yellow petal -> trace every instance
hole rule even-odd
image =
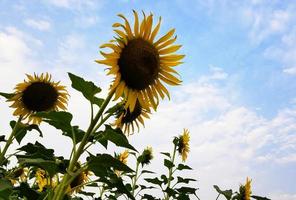
[[[154,43],[154,46],[157,46],[158,44],[162,44],[161,43],[166,41],[172,37],[175,31],[175,29],[173,29],[171,30],[157,41]]]
[[[161,71],[161,74],[166,78],[172,81],[177,83],[181,83],[182,81],[177,78],[169,73],[164,71]]]
[[[181,83],[175,82],[161,75],[159,75],[159,78],[166,83],[173,86],[179,85]]]
[[[102,64],[110,66],[116,66],[118,61],[117,59],[109,59],[105,60],[96,60],[94,61],[100,64]]]
[[[131,39],[133,36],[130,26],[128,21],[125,17],[124,15],[120,14],[118,14],[118,16],[124,19],[125,23],[125,29],[129,39]]]
[[[150,14],[147,19],[145,26],[145,31],[143,37],[145,40],[149,40],[148,39],[150,36],[151,31],[153,22],[153,18],[152,14]]]
[[[173,55],[161,56],[160,59],[161,62],[166,61],[173,62],[178,61],[184,58],[186,56],[184,55],[180,55],[177,54]]]
[[[152,32],[149,40],[150,42],[154,42],[153,41],[159,30],[161,22],[161,17],[160,17],[157,25]]]
[[[102,45],[101,44],[100,48],[108,48],[106,47],[113,49],[115,52],[120,53],[121,51],[120,47],[119,47],[116,45],[109,43],[107,43]]]
[[[168,54],[173,53],[180,49],[182,46],[183,45],[174,45],[172,46],[171,46],[167,48],[160,50],[159,49],[159,54]]]
[[[139,34],[139,21],[137,12],[134,10],[133,11],[135,20],[134,25],[134,32],[136,38]]]
[[[168,99],[170,99],[170,95],[168,91],[164,85],[157,79],[156,82],[157,80],[157,84],[154,86],[159,87],[157,88],[161,90],[167,95]]]
[[[146,17],[144,12],[143,11],[143,16],[144,18],[141,23],[140,27],[140,31],[139,35],[142,36],[143,36],[143,35],[145,31],[146,21]]]

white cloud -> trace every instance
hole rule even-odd
[[[47,31],[51,29],[51,23],[49,21],[43,20],[30,19],[26,19],[25,21],[24,19],[24,22],[26,25],[39,30],[42,31]]]

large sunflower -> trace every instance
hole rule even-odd
[[[28,121],[38,125],[42,121],[43,120],[39,117],[34,116],[35,113],[43,111],[51,111],[60,109],[65,110],[68,99],[68,94],[64,86],[60,86],[60,82],[53,82],[51,79],[51,75],[42,73],[40,76],[34,74],[34,76],[26,74],[28,80],[24,80],[24,82],[18,84],[15,88],[15,93],[13,97],[7,101],[11,101],[14,103],[10,106],[16,109],[12,115],[18,116],[22,116],[23,119],[28,118]]]
[[[121,128],[124,132],[125,133],[129,135],[134,133],[135,129],[135,125],[137,128],[139,132],[139,123],[141,123],[144,127],[144,118],[150,118],[149,115],[150,111],[144,108],[140,105],[139,101],[136,101],[136,103],[135,107],[133,111],[130,111],[130,108],[125,108],[122,113],[118,116],[114,124],[116,126],[119,128]]]
[[[109,53],[100,52],[106,58],[103,60],[97,60],[96,62],[110,66],[108,74],[116,75],[110,90],[111,91],[115,90],[115,100],[122,96],[123,96],[127,99],[126,108],[129,108],[132,113],[136,106],[136,102],[139,101],[140,105],[145,108],[147,108],[152,106],[155,110],[159,101],[159,96],[163,99],[165,95],[169,97],[169,93],[163,83],[171,85],[178,85],[182,82],[174,75],[178,75],[177,71],[172,68],[182,63],[181,60],[185,55],[174,54],[182,45],[173,45],[177,38],[177,36],[173,37],[176,29],[172,29],[156,41],[155,38],[159,30],[161,22],[161,18],[160,17],[158,23],[153,29],[153,15],[151,14],[147,17],[143,11],[144,18],[140,23],[137,12],[133,10],[135,19],[133,31],[129,22],[122,14],[117,15],[124,20],[124,24],[116,23],[113,26],[117,35],[115,39],[101,46],[101,48],[109,47],[113,51]],[[122,28],[124,30],[116,29],[118,28]]]
[[[190,150],[189,145],[190,138],[189,131],[190,130],[184,129],[183,133],[180,137],[179,135],[178,142],[178,144],[177,149],[182,158],[182,161],[185,162],[188,156],[189,150]]]

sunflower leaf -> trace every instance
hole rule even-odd
[[[96,156],[89,154],[91,155],[87,158],[88,162],[88,166],[90,171],[94,172],[95,175],[101,177],[105,177],[108,172],[109,169],[110,171],[112,167],[113,170],[116,170],[128,172],[133,172],[133,170],[131,169],[126,165],[122,163],[122,162],[108,154],[97,154]]]
[[[75,142],[79,142],[82,140],[84,133],[78,126],[71,126],[71,122],[73,117],[71,113],[62,111],[52,111],[50,112],[40,112],[35,114],[35,116],[42,117],[44,122],[45,122],[49,124],[57,129],[61,130],[63,133],[63,135],[70,137],[73,141],[75,136]]]
[[[223,195],[227,200],[230,200],[232,197],[233,193],[231,189],[229,190],[224,190],[224,191],[220,189],[217,185],[212,186],[215,188],[218,193]]]
[[[15,137],[18,143],[20,144],[22,140],[27,133],[27,131],[30,131],[35,130],[39,132],[39,136],[42,137],[43,137],[43,135],[41,131],[38,126],[39,125],[31,124],[31,125],[20,123],[16,129],[16,132]],[[11,120],[10,125],[12,129],[15,127],[16,123],[16,121],[12,121]]]
[[[251,197],[257,200],[272,200],[266,197],[262,197],[254,195],[251,196]]]
[[[174,163],[167,159],[164,159],[164,165],[169,169],[173,168],[175,166]]]
[[[105,130],[97,133],[96,134],[94,137],[97,140],[106,147],[107,147],[107,141],[109,141],[120,147],[124,147],[132,150],[137,151],[129,142],[125,135],[123,133],[120,129],[114,129],[109,125],[105,125]]]
[[[10,99],[16,94],[12,93],[6,93],[0,92],[0,96],[2,96],[6,98],[6,99]]]
[[[192,170],[192,168],[187,165],[181,164],[179,164],[177,168],[177,170],[181,170],[179,171],[184,170]]]
[[[101,106],[102,102],[103,99],[96,98],[95,95],[100,92],[101,92],[101,88],[97,87],[93,82],[84,80],[84,79],[71,73],[68,73],[69,77],[72,82],[72,88],[73,88],[82,93],[85,98],[89,100],[92,104],[97,104],[95,105]]]
[[[5,139],[5,135],[0,135],[0,142],[5,142],[6,140]]]

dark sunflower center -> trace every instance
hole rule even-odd
[[[182,151],[185,147],[185,145],[183,141],[183,138],[180,138],[178,145],[178,152],[181,153],[182,153]]]
[[[133,89],[141,90],[147,88],[157,77],[160,67],[159,68],[160,62],[159,55],[157,49],[153,45],[141,38],[137,38],[130,41],[128,43],[122,50],[120,57],[118,61],[119,68],[122,78],[125,82],[127,86]]]
[[[29,110],[37,112],[44,111],[46,111],[54,107],[58,97],[58,93],[56,89],[51,84],[43,82],[34,82],[23,91],[22,100],[23,103],[25,107]]]
[[[122,118],[122,122],[125,123],[130,123],[132,122],[140,116],[142,112],[142,109],[138,101],[137,101],[133,112],[130,112],[129,108],[125,113],[124,117]]]

